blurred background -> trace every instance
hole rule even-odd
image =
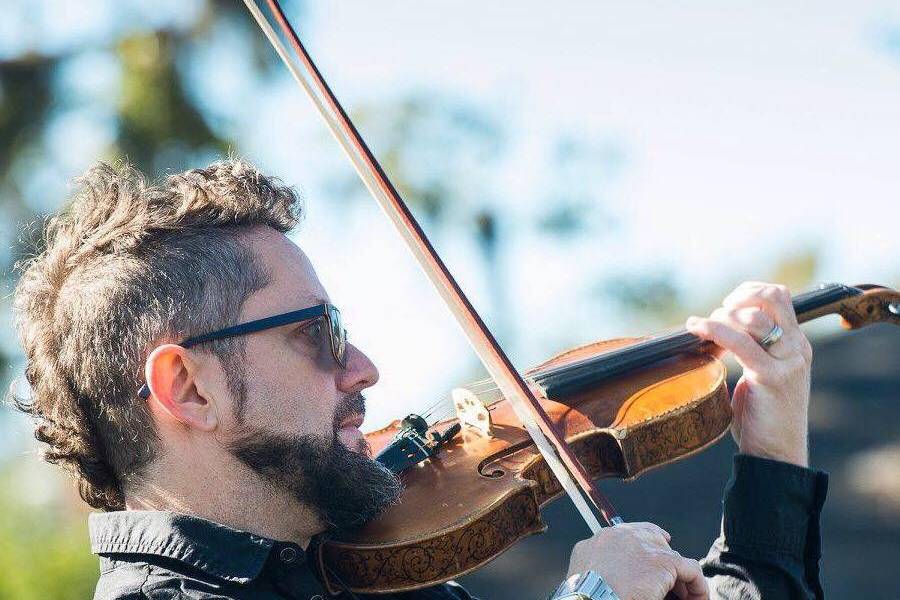
[[[900,186],[900,8],[893,2],[746,3],[690,2],[433,2],[287,2],[286,7],[314,58],[457,277],[518,367],[524,369],[570,346],[598,339],[646,334],[710,311],[739,281],[775,279],[800,292],[824,281],[900,285],[900,247],[896,216]],[[9,307],[17,261],[32,247],[44,216],[65,206],[70,181],[97,160],[129,159],[151,177],[204,165],[231,152],[302,190],[308,214],[296,237],[347,318],[353,341],[374,359],[382,380],[369,394],[368,430],[446,397],[450,387],[484,376],[462,335],[238,0],[43,0],[4,3],[0,31],[0,377],[5,389],[23,370]],[[829,597],[900,598],[895,565],[900,552],[900,332],[880,326],[848,334],[828,318],[806,326],[815,349],[811,460],[833,477],[824,517],[824,579]],[[86,537],[86,510],[69,482],[38,460],[28,421],[6,408],[0,410],[0,599],[89,598],[98,574]],[[603,484],[627,519],[655,521],[673,533],[673,545],[685,554],[701,557],[718,531],[721,489],[729,473],[733,444],[727,439],[710,451],[627,484]],[[563,499],[545,513],[551,530],[520,545],[463,583],[486,599],[545,597],[563,575],[572,543],[589,534]]]

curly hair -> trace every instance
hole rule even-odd
[[[108,510],[124,509],[124,489],[141,477],[158,452],[159,440],[146,402],[138,397],[146,357],[155,345],[234,324],[246,299],[270,280],[242,236],[252,226],[268,226],[286,234],[300,219],[301,207],[295,191],[240,160],[229,160],[170,176],[158,185],[149,185],[141,173],[127,164],[116,167],[100,162],[76,181],[76,191],[68,208],[48,220],[43,237],[43,251],[18,266],[23,271],[15,290],[16,325],[26,356],[26,377],[31,389],[30,399],[14,398],[15,406],[35,419],[35,438],[45,444],[44,459],[60,465],[75,477],[82,498],[93,507]],[[202,351],[213,352],[226,366],[229,386],[237,395],[239,415],[243,397],[243,344],[236,338],[205,345]]]

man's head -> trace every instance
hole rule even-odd
[[[127,492],[152,480],[157,464],[192,466],[202,469],[234,462],[236,469],[260,477],[316,511],[323,525],[344,526],[369,517],[398,496],[398,483],[364,454],[356,424],[365,409],[360,392],[377,381],[377,370],[359,350],[348,345],[345,369],[331,359],[321,321],[296,323],[244,336],[206,342],[186,350],[176,341],[240,323],[327,302],[328,298],[307,257],[284,235],[298,222],[300,207],[293,191],[241,161],[228,161],[168,177],[163,184],[150,187],[134,169],[98,165],[81,178],[71,206],[48,223],[44,251],[27,263],[16,290],[15,307],[33,398],[20,406],[38,419],[36,437],[47,444],[46,459],[63,465],[78,478],[81,495],[92,507],[122,509]],[[152,394],[145,401],[136,393],[145,380]],[[355,493],[361,480],[372,488]]]

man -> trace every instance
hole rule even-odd
[[[36,438],[46,444],[46,457],[74,474],[86,503],[106,511],[90,515],[91,549],[101,557],[96,600],[152,598],[322,598],[327,595],[304,551],[317,533],[362,524],[399,498],[399,480],[371,459],[359,428],[366,410],[361,392],[378,381],[378,370],[358,348],[346,343],[340,319],[305,254],[285,236],[301,213],[293,191],[238,160],[170,176],[162,185],[149,186],[135,170],[98,165],[85,175],[69,208],[49,221],[45,249],[25,266],[15,297],[20,338],[25,351],[32,398],[18,405],[36,418]],[[688,329],[735,355],[745,371],[733,394],[734,432],[740,451],[724,502],[723,533],[702,565],[671,550],[667,533],[652,524],[626,524],[607,529],[573,548],[569,576],[556,596],[658,600],[671,591],[681,598],[820,598],[818,518],[826,488],[825,475],[807,469],[807,412],[811,351],[792,312],[788,292],[781,286],[753,283],[741,285],[709,319],[691,318]],[[392,597],[415,599],[465,599],[469,594],[453,583]]]

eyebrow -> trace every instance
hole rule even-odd
[[[297,303],[292,307],[290,306],[272,309],[280,314],[289,312],[293,312],[322,304],[332,304],[331,301],[317,295],[299,295],[293,297]],[[285,298],[291,297],[286,293]]]

